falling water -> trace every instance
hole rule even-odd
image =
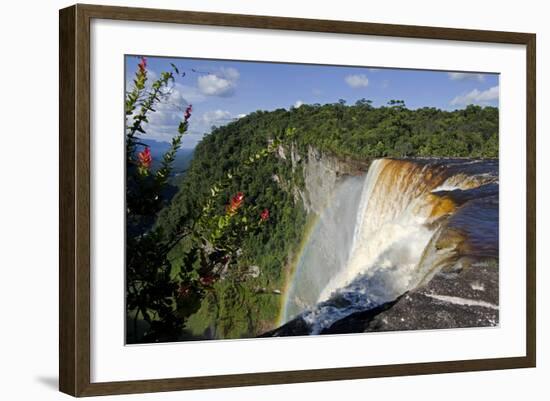
[[[354,312],[365,310],[395,299],[400,295],[414,288],[444,264],[452,262],[455,255],[453,244],[446,248],[441,249],[435,244],[447,227],[449,218],[465,200],[456,195],[495,182],[497,178],[489,168],[488,172],[475,163],[465,167],[470,162],[460,161],[439,162],[380,159],[372,162],[365,179],[354,178],[346,180],[336,192],[333,201],[322,215],[300,258],[293,284],[288,292],[283,321],[287,321],[300,314],[311,327],[312,334],[318,333],[338,320]]]
[[[338,185],[327,207],[319,217],[311,236],[298,261],[296,273],[288,294],[288,300],[285,306],[283,321],[285,321],[306,309],[312,307],[317,303],[320,292],[325,288],[330,280],[341,268],[345,268],[349,255],[354,236],[354,229],[364,178],[351,177]]]

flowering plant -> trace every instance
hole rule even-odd
[[[178,338],[188,316],[197,311],[204,295],[211,290],[216,282],[228,276],[241,274],[238,268],[240,249],[245,238],[258,232],[269,219],[269,210],[265,208],[261,212],[248,200],[243,192],[231,193],[223,208],[219,207],[222,197],[227,195],[231,184],[254,164],[260,161],[274,151],[280,142],[274,141],[264,150],[251,156],[247,162],[228,173],[225,177],[210,188],[210,195],[203,205],[198,220],[182,222],[173,233],[168,234],[154,224],[155,217],[167,201],[165,194],[175,158],[183,137],[187,132],[193,109],[191,104],[186,105],[169,148],[158,162],[158,168],[154,169],[154,159],[150,147],[144,144],[141,139],[145,134],[150,114],[155,112],[155,104],[166,101],[179,70],[173,65],[173,71],[161,73],[158,79],[148,85],[147,59],[143,56],[138,63],[131,90],[126,94],[127,232],[126,256],[127,264],[127,280],[126,284],[128,325],[127,338],[129,342],[150,342],[174,340]],[[170,251],[183,242],[188,244],[186,251],[177,262],[170,259]],[[174,271],[174,264],[181,266],[178,272]]]

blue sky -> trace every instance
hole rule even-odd
[[[470,104],[498,106],[499,86],[498,74],[490,74],[377,68],[271,63],[174,58],[147,57],[150,82],[163,71],[171,71],[170,63],[174,63],[186,76],[177,77],[167,101],[157,107],[157,112],[151,115],[149,124],[145,127],[149,138],[168,142],[175,132],[184,108],[189,103],[193,104],[193,115],[190,121],[189,134],[184,137],[182,147],[192,149],[213,126],[219,126],[257,110],[271,110],[282,108],[298,107],[302,104],[333,103],[343,98],[350,105],[362,98],[372,100],[375,107],[384,105],[391,99],[404,100],[408,108],[435,107],[446,110],[463,108]],[[127,91],[140,59],[134,56],[126,56]]]

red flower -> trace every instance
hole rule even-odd
[[[235,196],[232,197],[230,203],[226,208],[228,216],[229,215],[235,215],[240,207],[241,207],[244,200],[244,195],[242,192],[238,192]]]
[[[180,298],[184,298],[188,297],[191,293],[191,288],[189,285],[185,285],[181,284],[178,290],[178,295]]]
[[[269,218],[270,214],[268,208],[264,209],[260,215],[260,219],[263,221],[267,221]]]
[[[141,57],[140,64],[139,62],[138,67],[139,69],[141,74],[145,74],[147,65],[147,58],[145,57]]]
[[[204,286],[210,286],[214,283],[216,279],[215,276],[211,275],[205,275],[207,276],[200,277],[199,282]]]
[[[189,104],[187,108],[185,109],[184,118],[186,122],[188,121],[191,116],[192,110],[192,104]]]
[[[152,158],[150,150],[149,146],[148,148],[147,146],[144,150],[138,153],[138,157],[139,163],[141,168],[148,169],[151,167],[152,162]]]
[[[232,199],[233,202],[237,203],[241,203],[244,199],[244,194],[242,192],[238,192]]]

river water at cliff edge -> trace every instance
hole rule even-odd
[[[323,333],[336,323],[354,314],[371,310],[396,300],[404,294],[426,285],[437,275],[454,271],[457,265],[483,263],[489,260],[498,266],[498,160],[444,159],[379,159],[372,162],[366,174],[360,177],[348,177],[339,183],[310,236],[298,262],[294,279],[287,293],[282,324],[299,318],[307,334]],[[437,301],[450,301],[498,309],[498,305],[446,294],[438,297],[436,293],[432,298]]]

